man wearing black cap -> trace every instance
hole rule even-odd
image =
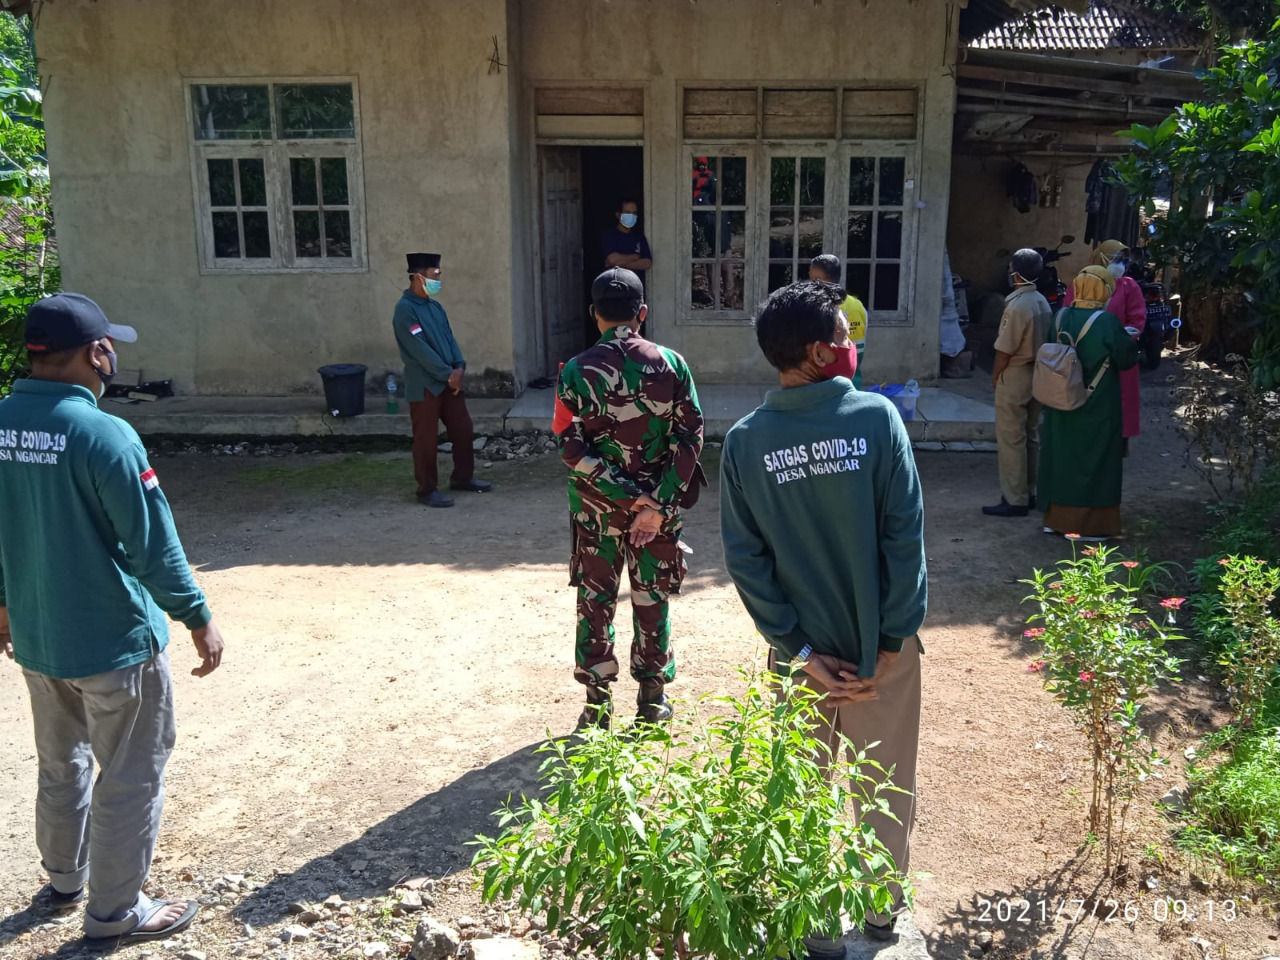
[[[1034,284],[1044,267],[1041,255],[1033,249],[1026,248],[1016,251],[1011,260],[1009,278],[1013,290],[1008,296],[995,346],[996,356],[992,379],[994,389],[999,480],[1003,492],[1000,504],[982,507],[984,515],[1007,518],[1026,517],[1034,502],[1039,454],[1039,428],[1042,405],[1032,397],[1032,379],[1037,351],[1047,338],[1052,316],[1050,305]]]
[[[638,335],[646,314],[641,281],[631,269],[611,268],[597,277],[592,286],[592,314],[602,335],[598,343],[565,364],[560,374],[553,427],[562,457],[570,470],[568,487],[572,537],[571,584],[578,588],[575,678],[585,686],[588,705],[579,722],[608,725],[611,709],[610,686],[619,673],[613,622],[623,562],[629,567],[633,623],[630,671],[639,684],[638,718],[652,723],[668,719],[672,712],[663,689],[676,676],[667,598],[678,591],[685,572],[679,509],[700,472],[698,465],[703,436],[703,420],[689,367],[679,355]]]
[[[413,437],[413,455],[418,501],[430,507],[445,508],[453,506],[454,500],[438,490],[437,454],[439,422],[443,422],[453,449],[454,467],[450,489],[480,493],[492,490],[492,483],[474,477],[473,426],[461,388],[466,365],[443,308],[436,299],[442,286],[439,254],[415,253],[407,255],[410,284],[394,310],[393,328],[405,370],[406,396],[409,402]]]
[[[160,824],[165,766],[175,739],[167,615],[189,629],[202,663],[192,674],[205,677],[220,664],[224,643],[187,563],[166,499],[135,430],[96,406],[117,368],[113,341],[134,342],[134,329],[110,324],[96,303],[78,294],[60,294],[32,305],[25,326],[32,371],[0,405],[0,647],[23,668],[32,706],[38,763],[36,839],[50,882],[48,901],[62,908],[86,899],[85,936],[127,940],[158,939],[189,927],[198,909],[194,901],[157,902],[143,893]]]

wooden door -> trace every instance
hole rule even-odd
[[[547,351],[548,374],[554,375],[559,364],[570,358],[582,349],[582,331],[585,323],[582,284],[583,270],[581,149],[576,147],[545,147],[540,147],[542,313]]]

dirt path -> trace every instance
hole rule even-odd
[[[266,886],[233,912],[258,924],[283,921],[279,902],[375,892],[406,876],[443,876],[463,869],[470,855],[464,846],[506,793],[532,785],[536,763],[531,751],[546,734],[569,731],[581,705],[570,673],[572,597],[565,585],[567,541],[562,466],[553,456],[488,469],[500,488],[491,496],[462,498],[453,511],[427,511],[413,504],[404,454],[242,458],[179,456],[156,461],[191,558],[231,646],[221,671],[203,682],[185,675],[194,658],[185,637],[175,636],[179,730],[156,876],[172,890],[226,873],[247,874]],[[1031,651],[1021,638],[1019,579],[1067,554],[1065,542],[1042,535],[1035,521],[984,521],[977,508],[998,496],[991,454],[922,454],[918,455],[927,497],[931,601],[928,621],[919,823],[912,857],[921,897],[916,916],[937,957],[964,957],[980,930],[995,936],[991,956],[1189,957],[1187,936],[1201,936],[1225,957],[1253,959],[1280,950],[1274,924],[1259,916],[1233,922],[1157,923],[1146,901],[1138,925],[1052,922],[1058,900],[1091,889],[1093,864],[1076,856],[1084,819],[1081,746],[1066,717],[1025,670]],[[688,522],[692,574],[674,610],[680,668],[677,696],[736,690],[736,670],[761,650],[722,568],[713,488]],[[1205,492],[1182,465],[1166,405],[1153,398],[1126,480],[1128,526],[1159,556],[1191,557]],[[0,669],[0,816],[0,917],[21,912],[42,881],[31,835],[35,766],[24,687],[17,669]],[[1213,714],[1211,694],[1193,680],[1159,705],[1161,735],[1179,756]],[[977,897],[1046,900],[1050,922],[984,924]],[[32,932],[0,952],[23,958],[58,948],[71,931]],[[1183,896],[1187,874],[1172,862],[1142,865],[1174,896]],[[231,954],[213,915],[194,940],[212,958]],[[471,893],[444,891],[436,913],[478,912]],[[1159,816],[1146,807],[1134,815],[1154,843],[1163,840]],[[305,957],[308,947],[296,944],[274,955]],[[1198,903],[1227,895],[1187,891]],[[1158,394],[1164,372],[1147,384]],[[1137,899],[1136,875],[1125,895]]]

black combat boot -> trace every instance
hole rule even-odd
[[[586,685],[587,703],[578,719],[578,729],[595,726],[605,729],[610,727],[612,708],[612,700],[610,688],[607,684]]]
[[[652,678],[640,681],[637,699],[638,704],[637,717],[638,722],[657,723],[669,720],[673,715],[673,708],[664,694],[665,681],[659,678]]]

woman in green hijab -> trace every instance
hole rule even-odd
[[[1088,266],[1074,279],[1074,304],[1061,311],[1050,329],[1049,342],[1056,341],[1061,333],[1076,345],[1086,385],[1103,371],[1087,402],[1074,411],[1045,408],[1042,436],[1037,501],[1045,506],[1045,532],[1080,535],[1083,539],[1104,540],[1121,532],[1122,455],[1123,451],[1121,397],[1119,372],[1133,367],[1138,362],[1139,348],[1116,317],[1104,309],[1114,290],[1115,279],[1102,267]]]

